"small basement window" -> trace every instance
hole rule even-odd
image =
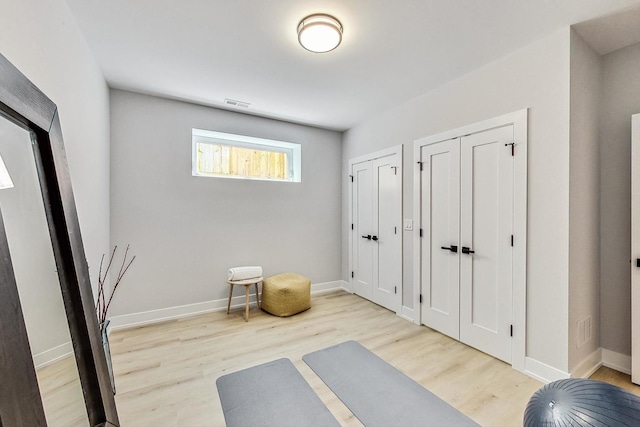
[[[198,129],[192,129],[192,175],[197,176],[278,181],[301,182],[301,144],[245,136],[218,132]]]

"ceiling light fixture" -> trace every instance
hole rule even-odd
[[[299,42],[305,49],[315,53],[324,53],[335,49],[341,42],[342,38],[343,28],[341,24],[337,19],[330,15],[324,14],[312,14],[301,20],[297,29]]]

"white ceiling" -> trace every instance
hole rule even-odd
[[[229,98],[250,103],[249,109],[229,108],[243,112],[337,130],[345,130],[376,114],[417,96],[560,28],[640,4],[640,0],[208,0],[67,0],[110,86],[123,89],[225,108],[224,99]],[[313,55],[298,45],[296,27],[301,19],[310,13],[328,13],[337,17],[344,26],[343,43],[333,52]]]

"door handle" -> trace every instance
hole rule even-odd
[[[453,253],[457,253],[457,251],[458,247],[456,245],[452,245],[449,247],[441,247],[441,249],[448,250],[452,252]]]
[[[365,236],[360,236],[363,238],[370,240],[372,239],[372,236],[371,235],[367,235]]]
[[[461,250],[462,253],[467,254],[474,254],[475,252],[476,251],[469,249],[471,248],[466,247],[462,247]]]
[[[374,235],[374,236],[371,237],[371,240],[376,241],[378,241],[378,237]]]

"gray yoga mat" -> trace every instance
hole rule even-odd
[[[276,426],[336,426],[340,425],[289,359],[282,358],[277,360],[219,377],[216,382],[227,427]]]
[[[305,355],[303,359],[366,427],[411,426],[431,426],[435,427],[464,426],[478,426],[478,424],[355,341],[348,341],[337,345]]]

